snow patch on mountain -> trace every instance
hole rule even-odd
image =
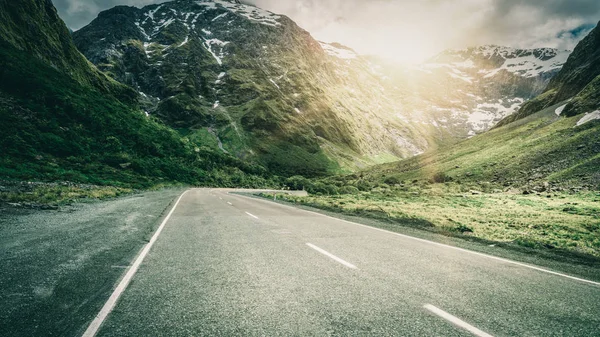
[[[558,116],[560,116],[564,110],[567,105],[567,104],[561,106],[555,110],[555,114]]]
[[[212,0],[202,0],[196,2],[198,5],[203,6],[210,10],[216,9],[220,7],[226,9],[231,12],[238,14],[258,23],[265,25],[277,27],[277,26],[282,25],[277,21],[282,17],[271,12],[250,5],[242,4],[236,1]]]
[[[590,113],[586,113],[584,117],[579,120],[576,125],[576,126],[580,126],[585,124],[594,120],[599,120],[600,118],[600,110],[596,110],[596,111]]]
[[[515,73],[527,78],[536,77],[544,73],[545,73],[561,69],[571,52],[564,51],[558,53],[552,58],[544,60],[534,55],[525,56],[507,59],[501,67],[491,71],[484,76],[487,78],[492,77],[499,73],[500,71],[505,70],[512,73]]]
[[[472,126],[472,131],[479,132],[485,131],[494,126],[499,121],[506,117],[515,113],[525,101],[523,98],[517,97],[516,98],[505,100],[498,100],[498,102],[492,103],[488,102],[479,104],[471,112],[468,119],[468,123]]]
[[[205,39],[203,43],[204,47],[208,50],[215,59],[220,66],[223,64],[223,59],[226,55],[226,54],[223,49],[230,42],[225,42],[215,38],[216,39]],[[213,47],[216,46],[216,48]],[[219,51],[216,50],[219,49]]]
[[[320,44],[323,49],[328,55],[336,57],[345,60],[349,60],[356,59],[358,55],[351,49],[338,44],[331,44],[323,42],[320,42]]]

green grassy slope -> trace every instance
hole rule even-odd
[[[355,174],[310,181],[299,177],[287,179],[289,188],[306,188],[312,195],[308,197],[280,197],[288,201],[352,215],[382,220],[388,223],[392,231],[396,227],[409,227],[482,241],[487,244],[511,247],[527,247],[568,254],[573,252],[600,257],[600,136],[600,119],[576,126],[581,117],[559,117],[553,112],[561,103],[513,123],[454,145],[399,162],[377,166]]]
[[[28,0],[17,2],[0,1],[0,147],[0,178],[22,180],[42,180],[46,181],[67,180],[77,182],[135,187],[145,187],[166,181],[218,186],[262,186],[271,184],[263,167],[247,164],[231,156],[207,148],[201,140],[184,137],[155,119],[147,117],[137,106],[137,95],[134,90],[116,82],[100,72],[79,53],[73,44],[67,29],[49,0]]]
[[[479,189],[485,191],[514,188],[524,190],[561,190],[600,189],[600,136],[600,122],[594,121],[578,127],[576,124],[580,117],[565,118],[556,116],[554,112],[560,103],[538,113],[516,122],[451,146],[439,149],[407,160],[375,167],[357,174],[329,179],[338,185],[355,186],[363,190],[369,190],[379,185],[447,183],[461,184],[464,188]]]
[[[246,174],[263,174],[265,169],[247,165],[234,158],[205,149],[201,145],[180,137],[178,133],[146,116],[133,106],[122,102],[89,86],[85,86],[27,53],[3,43],[0,48],[0,57],[4,66],[0,68],[0,146],[3,152],[0,158],[0,174],[4,177],[19,179],[65,180],[102,184],[143,186],[161,181],[177,181],[189,183],[236,185],[228,182],[232,177],[237,176],[236,180],[245,180]],[[265,179],[257,178],[257,182]]]

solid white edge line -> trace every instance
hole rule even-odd
[[[227,204],[231,205],[232,206],[234,205],[230,202],[227,202]]]
[[[151,239],[145,246],[116,288],[100,311],[81,337],[94,337],[103,323],[114,308],[119,298],[125,290],[139,268],[144,259],[158,238],[163,229],[183,197],[189,190],[187,190],[180,196]]]
[[[357,269],[358,268],[354,265],[330,253],[310,243],[306,243],[306,245],[324,255],[325,255],[334,260],[349,268],[353,269]]]
[[[246,214],[253,218],[258,219],[260,219],[258,217],[248,212],[245,212]]]
[[[474,335],[480,337],[494,337],[487,333],[482,331],[475,327],[444,311],[430,304],[427,304],[423,307],[438,316],[450,322],[456,326],[468,331]]]
[[[458,247],[436,242],[386,230],[341,219],[333,217],[323,214],[273,202],[269,200],[265,200],[239,195],[235,195],[237,196],[254,200],[258,200],[265,203],[273,204],[305,212],[314,214],[358,226],[410,239],[422,242],[456,250],[507,263],[515,265],[558,276],[597,286],[600,286],[600,282],[593,281],[565,274],[553,271],[532,265],[503,258]]]

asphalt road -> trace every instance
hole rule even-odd
[[[137,270],[129,269],[131,280],[106,318],[94,321],[99,326],[97,336],[258,336],[325,335],[459,336],[600,336],[600,285],[511,262],[339,220],[266,201],[230,194],[223,190],[195,189],[187,192],[164,222],[159,236],[155,237]]]
[[[115,284],[134,258],[156,230],[165,210],[182,193],[182,189],[168,189],[155,192],[149,192],[107,201],[80,204],[53,211],[26,210],[0,206],[0,337],[38,336],[79,336],[97,313],[113,290]]]

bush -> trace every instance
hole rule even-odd
[[[292,190],[304,190],[311,183],[305,177],[301,176],[293,176],[285,180],[285,186],[290,188]]]
[[[342,194],[357,194],[360,192],[359,189],[353,186],[344,186],[339,189],[339,193]]]
[[[460,224],[453,228],[452,229],[453,231],[458,232],[463,234],[466,233],[473,233],[473,229],[463,224]]]
[[[334,185],[328,184],[322,183],[324,182],[317,181],[312,184],[306,188],[309,193],[319,195],[335,195],[339,194],[338,188]]]
[[[452,178],[445,174],[447,173],[444,172],[439,172],[435,174],[434,174],[430,181],[430,182],[435,183],[442,183],[451,182],[452,180]]]
[[[361,180],[357,182],[356,187],[361,191],[371,191],[371,189],[375,186],[372,183],[364,180]]]
[[[385,178],[384,183],[388,185],[394,185],[401,184],[402,182],[399,177],[394,176],[390,176],[390,177]]]

